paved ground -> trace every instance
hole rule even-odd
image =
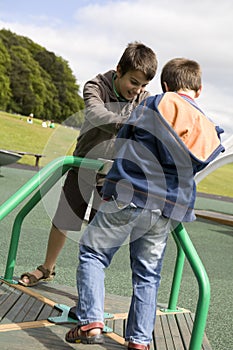
[[[210,280],[212,293],[211,298],[211,303],[206,330],[207,335],[214,350],[233,350],[233,328],[232,315],[233,311],[232,298],[233,282],[232,275],[233,269],[232,242],[232,227],[203,219],[199,219],[192,223],[185,226],[206,268]],[[59,186],[40,203],[36,206],[26,218],[23,224],[18,251],[15,272],[18,277],[24,270],[29,270],[42,263],[44,256],[50,224],[50,218],[56,205],[59,192]],[[128,266],[128,246],[123,246],[114,258],[112,265],[106,272],[106,289],[107,293],[129,297],[131,292],[130,273]],[[77,245],[79,234],[70,233],[69,238],[57,262],[57,274],[55,283],[74,287],[77,261]],[[21,186],[36,173],[34,169],[29,170],[10,167],[2,167],[0,175],[0,202],[3,203],[7,199]],[[188,265],[186,263],[179,299],[179,306],[190,309],[191,311],[195,310],[198,294],[197,284]],[[159,293],[159,303],[167,303],[170,289],[176,250],[173,240],[169,238],[163,270],[161,287]],[[211,197],[199,194],[196,204],[198,210],[202,209],[216,211],[233,215],[233,204],[232,199]],[[0,262],[0,273],[4,273],[12,226],[17,209],[0,223],[0,245],[1,249]]]

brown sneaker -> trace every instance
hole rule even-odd
[[[147,345],[140,344],[129,342],[128,345],[128,350],[148,350],[150,349],[150,345],[149,344]]]

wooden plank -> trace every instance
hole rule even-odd
[[[185,319],[191,335],[192,332],[193,326],[193,320],[191,316],[191,313],[187,315],[184,315],[184,317]]]
[[[32,321],[36,320],[38,316],[40,313],[40,312],[44,305],[40,300],[35,300],[32,306],[26,315],[24,319],[25,322]]]
[[[10,293],[15,291],[15,287],[14,289],[10,284],[3,283],[2,279],[1,281],[0,289],[1,291],[1,295],[3,295],[7,294],[8,295]],[[1,296],[0,297],[1,299]]]
[[[170,329],[170,330],[174,345],[174,349],[177,350],[183,350],[184,348],[183,343],[181,339],[180,334],[175,318],[174,314],[168,314],[167,317]]]
[[[22,294],[12,306],[9,310],[7,314],[5,315],[4,320],[5,318],[4,322],[5,324],[7,320],[8,324],[10,320],[12,322],[17,322],[17,317],[20,312],[24,309],[25,305],[30,297],[28,295],[24,294]],[[18,321],[22,321],[22,318],[19,318]]]
[[[38,293],[31,288],[25,287],[21,285],[18,284],[14,285],[8,284],[9,286],[13,286],[15,290],[25,293],[40,300],[44,303],[48,304],[53,307],[56,305],[56,302],[53,301],[49,299]]]
[[[106,320],[105,325],[106,323],[106,326],[111,328],[113,331],[115,333],[121,336],[122,337],[124,336],[125,330],[123,329],[124,325],[123,324],[123,320],[117,319],[119,320]]]
[[[105,336],[105,343],[103,344],[90,345],[82,344],[75,344],[67,343],[64,338],[65,334],[68,330],[63,327],[54,325],[53,327],[46,327],[26,329],[23,331],[11,331],[0,334],[1,344],[1,350],[15,350],[23,348],[25,350],[30,350],[34,349],[39,350],[100,350],[125,350],[128,348]]]
[[[7,290],[9,291],[3,290],[5,291],[1,294],[0,299],[0,306],[3,302],[4,304],[4,301],[10,296],[8,295],[14,292],[13,288],[11,291]]]
[[[15,316],[14,322],[19,323],[24,321],[29,311],[30,311],[34,304],[36,300],[36,299],[29,296],[30,295],[25,294],[28,298],[27,302],[24,305],[16,317]]]
[[[221,224],[232,226],[233,226],[233,215],[216,212],[212,211],[202,210],[195,210],[195,215],[198,217],[203,218],[209,220],[215,221]]]
[[[0,278],[0,301],[2,297],[3,296],[9,292],[9,289],[14,289],[8,286],[9,285],[4,284],[2,280]]]
[[[1,321],[3,320],[5,316],[16,302],[18,299],[22,294],[21,292],[19,293],[11,292],[8,296],[0,306],[0,315]]]
[[[19,323],[5,324],[1,324],[0,327],[0,332],[5,332],[15,330],[21,330],[33,328],[46,327],[54,326],[55,324],[50,322],[46,320],[43,320],[39,321],[25,322]]]
[[[206,333],[204,333],[203,340],[203,345],[202,343],[203,350],[212,350],[212,348],[208,339]]]
[[[162,325],[161,318],[162,317],[157,317],[156,320],[156,322],[154,330],[154,348],[160,350],[168,350],[167,348],[165,339]]]
[[[105,333],[105,335],[109,338],[110,338],[116,342],[122,345],[126,345],[125,339],[117,334],[112,332],[113,333]]]
[[[179,314],[179,313],[175,315],[177,322],[180,333],[180,335],[184,345],[184,349],[189,349],[189,345],[191,336],[188,325],[187,326],[186,320],[184,316],[184,314]]]
[[[43,308],[37,318],[37,320],[44,320],[49,318],[47,317],[56,317],[62,315],[60,314],[62,313],[57,310],[46,304],[45,304]]]
[[[174,343],[171,335],[170,328],[168,322],[168,320],[167,315],[162,315],[164,316],[160,316],[162,326],[164,335],[167,348],[167,349],[172,350],[174,350]]]

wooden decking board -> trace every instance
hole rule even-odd
[[[9,294],[9,290],[8,292],[4,291],[5,292],[1,294],[0,299],[0,308],[1,306],[9,296],[11,292],[12,294],[13,292],[12,290]]]
[[[161,316],[161,321],[165,338],[167,349],[175,349],[174,344],[174,343],[170,328],[167,316],[163,315],[165,316]]]
[[[207,337],[205,333],[203,339],[203,350],[212,350],[211,346]]]
[[[36,320],[39,313],[40,313],[44,306],[44,303],[39,300],[35,300],[35,302],[33,304],[32,308],[30,308],[29,312],[27,314],[24,319],[25,323],[27,321],[31,321]]]
[[[25,294],[23,294],[18,297],[13,307],[10,309],[9,310],[5,316],[9,321],[16,322],[21,322],[22,318],[17,318],[18,314],[20,314],[24,309],[27,302],[29,298],[29,296]]]
[[[125,346],[119,344],[112,339],[105,336],[105,344],[101,345],[97,345],[75,344],[70,344],[65,341],[65,335],[70,327],[64,328],[64,324],[62,327],[58,326],[42,328],[36,328],[24,330],[24,336],[20,331],[12,342],[15,346],[10,347],[1,335],[1,350],[13,350],[20,349],[19,344],[22,344],[22,348],[26,349],[30,349],[64,350],[69,350],[73,349],[80,350],[126,350]],[[31,347],[29,347],[29,343],[25,342],[25,338],[30,341]],[[7,333],[12,337],[12,332]],[[17,347],[17,341],[18,342],[18,349]],[[6,347],[2,347],[5,344]]]
[[[43,303],[48,304],[53,308],[56,303],[39,293],[35,290],[32,288],[27,288],[21,285],[17,284],[14,286],[15,290],[18,290],[18,292],[22,292],[27,294],[39,300]]]
[[[154,332],[154,343],[155,341],[154,348],[157,350],[167,350],[166,341],[164,335],[164,333],[162,323],[161,316],[160,316],[156,318],[156,322]],[[172,350],[174,349],[170,349],[168,350]],[[184,349],[179,349],[182,350]]]
[[[0,311],[1,319],[5,319],[4,318],[14,305],[15,304],[22,293],[20,292],[21,293],[10,292],[10,294],[8,296],[0,306]]]
[[[16,318],[15,317],[14,322],[21,322],[25,321],[25,319],[28,313],[33,306],[35,302],[35,298],[33,298],[28,295],[27,296],[27,301],[24,305],[21,310],[18,314]]]
[[[27,288],[22,289],[22,287],[17,285],[15,286],[9,286],[11,285],[1,283],[0,287],[2,293],[0,297],[1,300],[0,309],[1,324],[6,324],[10,322],[20,323],[23,322],[28,322],[38,320],[47,320],[48,317],[53,316],[59,316],[61,313],[51,306],[56,304],[42,296],[39,296],[38,295],[39,294],[32,291]],[[49,301],[49,305],[44,303],[44,300]],[[39,299],[36,299],[37,295]]]
[[[123,337],[125,336],[125,319],[117,319],[113,320],[109,319],[111,320],[106,320],[106,326],[110,327],[113,331],[115,333]]]
[[[44,327],[50,327],[55,325],[47,320],[42,320],[40,321],[23,322],[19,323],[10,323],[6,324],[2,323],[0,325],[0,333],[14,331],[23,331],[28,329]]]
[[[180,333],[180,335],[184,345],[184,349],[186,349],[188,350],[189,346],[190,338],[190,332],[184,316],[183,314],[176,314],[176,318],[178,326]]]
[[[190,334],[191,334],[193,327],[193,321],[192,314],[190,313],[185,315],[184,314],[185,321],[186,319],[187,326],[189,330]]]
[[[180,333],[174,315],[167,314],[168,323],[170,328],[171,335],[174,343],[174,349],[177,350],[183,349],[183,345],[182,341],[180,337]]]
[[[60,304],[64,303],[69,307],[73,306],[76,290],[75,288],[67,290],[65,286],[56,286],[47,284],[41,287],[41,296],[38,292],[39,288],[16,288],[13,286],[2,283],[0,285],[0,317],[3,318],[0,322],[1,346],[1,350],[17,349],[21,338],[24,349],[27,350],[34,348],[38,350],[66,350],[77,349],[77,344],[69,344],[64,340],[67,330],[74,326],[70,324],[62,324],[57,325],[48,321],[48,317],[61,315],[62,311],[55,308],[56,302],[48,298],[58,299]],[[188,350],[193,326],[193,315],[187,310],[175,313],[162,313],[158,309],[155,328],[153,334],[153,341],[151,345],[151,350]],[[126,348],[124,339],[127,316],[127,312],[130,298],[121,297],[117,297],[117,306],[113,296],[106,296],[106,306],[107,312],[114,314],[114,319],[110,319],[106,321],[106,325],[112,328],[114,332],[105,334],[106,341],[105,345],[96,345],[94,350],[118,350]],[[205,334],[203,342],[202,350],[212,350]],[[78,350],[93,350],[93,346],[79,344]]]
[[[44,320],[49,318],[50,317],[55,317],[60,315],[62,313],[57,310],[46,304],[45,304],[43,308],[39,314],[37,318],[37,320]]]

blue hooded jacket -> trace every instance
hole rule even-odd
[[[209,120],[190,97],[172,92],[169,92],[150,97],[141,103],[132,113],[126,124],[121,128],[115,144],[116,150],[116,156],[112,168],[107,175],[103,189],[103,198],[109,198],[113,197],[126,204],[132,203],[138,207],[145,208],[152,210],[160,209],[163,216],[167,217],[180,222],[185,221],[191,221],[195,219],[194,206],[196,195],[196,189],[194,177],[197,172],[203,169],[224,150],[220,140],[220,134],[224,131]]]

